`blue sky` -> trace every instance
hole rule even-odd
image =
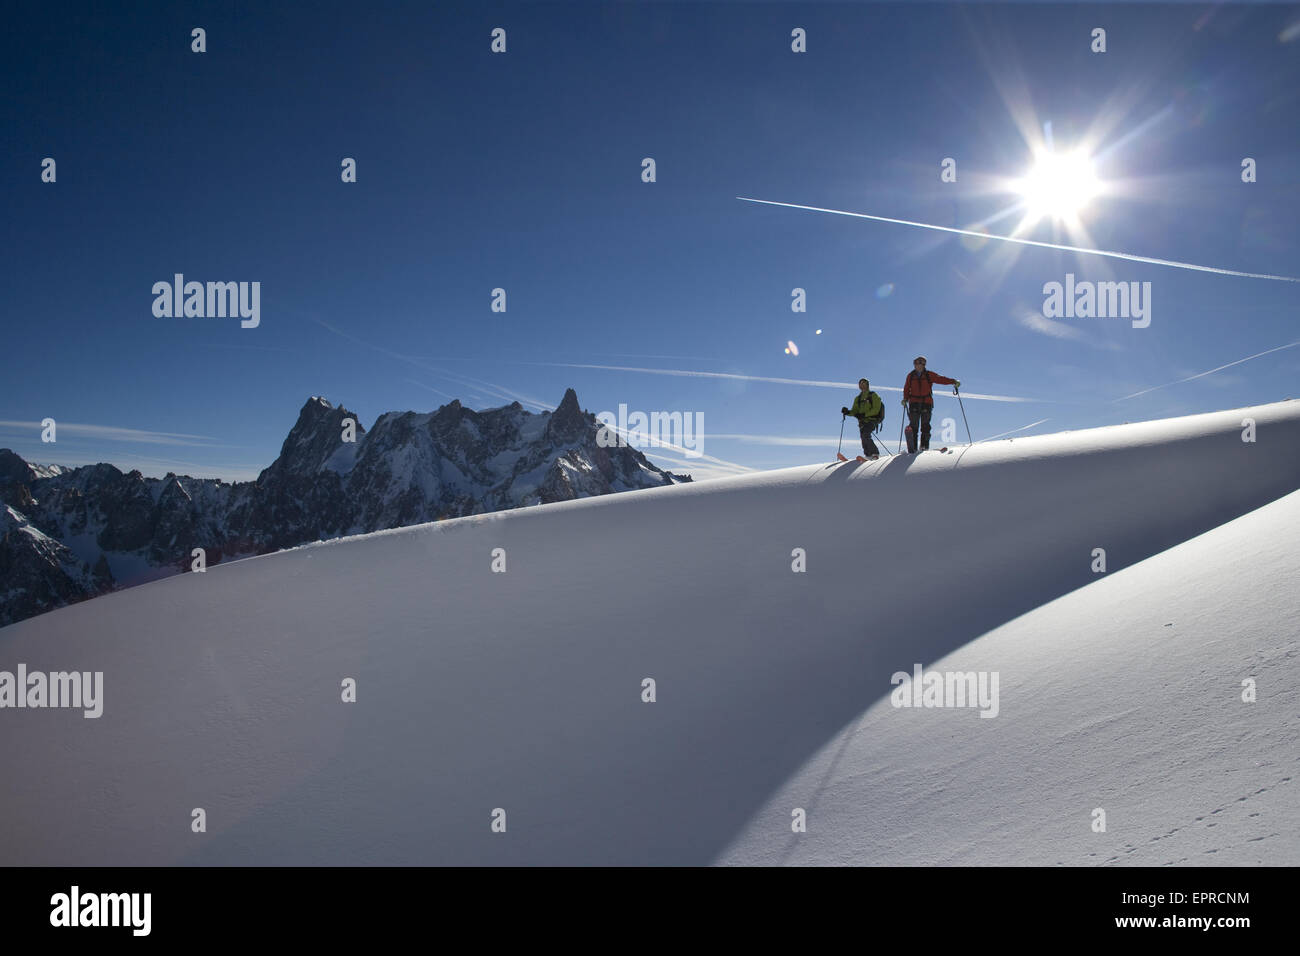
[[[872,382],[890,405],[885,435],[897,439],[899,387],[917,352],[938,372],[961,379],[975,439],[1045,420],[1024,435],[1265,403],[1296,395],[1300,348],[1284,349],[1182,384],[1125,397],[1300,340],[1300,286],[960,237],[907,226],[737,201],[744,196],[963,228],[1006,212],[1020,200],[1005,184],[1031,165],[1031,143],[1049,122],[1056,150],[1087,146],[1106,191],[1079,212],[1086,243],[1050,217],[1021,233],[1030,238],[1248,272],[1300,276],[1300,10],[1296,6],[827,4],[411,4],[265,9],[255,5],[133,5],[130,11],[25,8],[11,16],[3,43],[6,97],[0,102],[5,362],[0,388],[0,443],[31,460],[248,479],[272,461],[305,399],[320,394],[357,412],[367,428],[384,410],[430,410],[455,397],[471,407],[553,407],[571,385],[586,409],[701,412],[707,461],[654,453],[659,464],[703,476],[829,459],[854,389],[761,381]],[[1151,326],[1139,329],[1123,318],[1042,319],[1043,286],[1070,273],[1080,280],[1151,283]],[[236,318],[154,317],[152,286],[180,272],[189,280],[261,282],[261,324],[245,330]],[[1021,222],[1018,212],[991,220],[989,230],[1009,235]],[[58,444],[41,444],[36,421],[58,421]],[[489,52],[492,28],[507,30],[507,53]],[[1089,51],[1092,28],[1107,29],[1107,53]],[[358,182],[340,182],[342,158],[357,159]],[[194,26],[207,29],[207,53],[189,51]],[[941,396],[936,417],[954,416],[965,439],[956,403]],[[57,183],[40,182],[42,158],[57,160]],[[808,53],[790,51],[792,28],[806,29]],[[1256,159],[1258,182],[1241,182],[1241,158]],[[957,159],[957,182],[939,181],[944,157]],[[656,159],[657,183],[641,182],[642,158]],[[807,313],[790,311],[793,288],[806,289]],[[495,287],[506,289],[507,312],[490,311]]]

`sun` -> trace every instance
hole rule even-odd
[[[1076,222],[1091,200],[1101,192],[1101,185],[1095,174],[1091,160],[1084,152],[1058,153],[1045,149],[1036,152],[1034,164],[1028,173],[1014,184],[1015,191],[1023,197],[1028,216],[1035,220],[1047,217],[1059,221]]]

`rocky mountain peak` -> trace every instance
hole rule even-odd
[[[322,397],[312,396],[303,406],[294,425],[283,443],[279,457],[259,475],[258,484],[315,474],[338,448],[343,431],[344,419],[351,419],[355,424],[356,439],[359,443],[365,431],[356,414],[340,405],[336,407]]]
[[[35,473],[25,460],[11,450],[5,448],[0,450],[0,482],[12,482],[16,484],[29,484],[36,477]]]
[[[560,404],[552,414],[547,425],[547,436],[558,441],[573,441],[582,436],[585,432],[593,429],[581,409],[574,389],[567,388]]]

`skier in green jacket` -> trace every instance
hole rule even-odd
[[[865,459],[876,460],[879,456],[879,451],[871,436],[883,420],[885,412],[883,402],[878,394],[870,390],[869,381],[863,377],[859,382],[860,392],[855,398],[851,407],[841,407],[842,415],[852,415],[858,419],[860,433]]]

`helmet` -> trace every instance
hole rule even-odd
[[[914,360],[914,362],[920,362],[925,365],[927,359],[923,356],[917,356]]]

